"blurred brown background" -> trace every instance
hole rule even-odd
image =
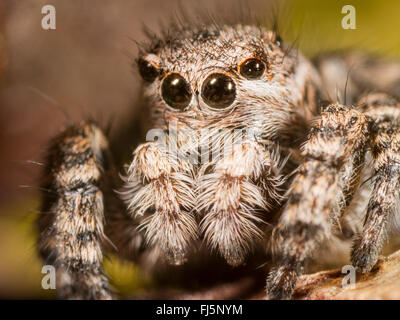
[[[143,23],[153,29],[158,30],[160,20],[167,21],[179,11],[180,4],[184,3],[185,8],[206,8],[212,14],[215,10],[214,0],[195,1],[161,0],[76,0],[72,1],[52,0],[26,0],[22,1],[2,0],[0,4],[0,297],[50,297],[54,294],[40,289],[41,265],[35,256],[32,224],[38,203],[38,175],[45,147],[50,138],[62,129],[68,117],[76,121],[92,116],[100,121],[107,121],[110,117],[124,119],[135,114],[135,102],[137,98],[138,78],[131,66],[138,49],[133,40],[141,42],[145,39],[142,30]],[[398,33],[400,29],[400,4],[397,0],[379,1],[294,0],[285,2],[284,10],[278,11],[291,19],[280,19],[284,35],[290,40],[298,40],[297,45],[310,55],[327,50],[352,47],[396,57],[400,57],[400,41]],[[106,265],[120,291],[127,293],[148,286],[150,281],[132,265],[112,258]],[[342,18],[341,9],[346,4],[353,4],[357,10],[357,30],[343,30],[340,23]],[[41,9],[46,3],[56,7],[56,30],[42,30],[41,25]],[[238,8],[240,0],[219,0],[218,6],[224,8],[225,13]],[[258,13],[267,7],[263,1],[241,1]]]

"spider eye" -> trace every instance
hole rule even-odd
[[[223,108],[227,107],[232,104],[235,99],[236,95],[236,89],[235,84],[232,78],[223,74],[219,73],[214,73],[209,76],[204,82],[202,86],[202,97],[205,102],[210,106],[216,108]]]
[[[188,83],[183,77],[176,73],[172,73],[165,78],[163,82],[161,90],[162,92],[162,96],[166,103],[173,108],[177,109],[182,110],[190,104],[192,94]]]
[[[264,73],[265,69],[265,64],[261,60],[253,58],[246,60],[240,67],[240,74],[246,78],[252,80],[260,78]]]
[[[140,59],[138,62],[139,72],[142,78],[147,82],[152,82],[156,79],[159,74],[159,71],[149,62],[143,59]]]

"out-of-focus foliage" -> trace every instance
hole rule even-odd
[[[290,40],[294,40],[303,52],[312,55],[325,51],[353,48],[379,54],[383,54],[391,56],[400,57],[400,37],[399,33],[400,27],[400,1],[394,0],[301,0],[288,1],[287,10],[283,10],[291,17],[290,21],[281,18],[283,30]],[[346,5],[353,5],[356,11],[356,30],[342,28],[342,20],[345,15],[341,13],[342,9]]]
[[[0,298],[55,298],[55,291],[50,289],[46,290],[42,289],[41,284],[42,278],[46,275],[41,273],[43,265],[41,261],[38,259],[35,244],[37,234],[34,223],[36,217],[39,204],[35,198],[29,199],[20,204],[14,205],[5,209],[8,214],[0,218]],[[112,284],[122,297],[126,296],[131,293],[147,287],[152,284],[149,277],[140,271],[133,263],[118,259],[114,254],[105,256],[104,263],[106,272],[110,276]]]

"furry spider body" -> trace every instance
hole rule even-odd
[[[371,193],[364,226],[357,235],[352,254],[352,262],[361,272],[368,272],[375,263],[385,237],[386,224],[398,199],[399,155],[400,139],[398,117],[400,113],[396,100],[382,94],[372,94],[362,98],[355,108],[339,104],[321,105],[320,96],[327,100],[326,78],[335,81],[335,74],[326,74],[325,69],[317,68],[297,51],[286,46],[274,32],[252,26],[237,25],[176,30],[171,37],[155,41],[138,59],[139,70],[144,82],[148,130],[147,141],[137,147],[120,180],[113,165],[107,139],[95,124],[87,123],[72,126],[55,139],[50,149],[45,176],[45,188],[54,191],[44,196],[43,211],[52,213],[41,215],[37,223],[40,229],[39,248],[44,261],[57,267],[57,288],[61,298],[109,299],[112,295],[102,268],[103,251],[113,244],[122,256],[136,260],[150,251],[154,260],[165,259],[173,264],[183,264],[191,250],[203,242],[234,266],[242,264],[255,247],[274,252],[277,263],[268,276],[267,289],[270,298],[290,298],[298,276],[302,273],[306,262],[322,244],[345,230],[337,227],[349,212],[352,199],[360,192],[360,183],[365,177],[364,163],[367,153],[374,160]],[[353,99],[359,99],[361,89],[350,94]]]

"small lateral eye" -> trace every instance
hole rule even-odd
[[[149,62],[143,59],[139,59],[138,64],[139,72],[144,81],[148,82],[152,82],[158,77],[159,73],[159,71]]]
[[[240,67],[240,74],[246,78],[251,80],[258,79],[264,74],[265,68],[265,64],[264,62],[260,60],[255,58],[251,58],[242,63]]]

